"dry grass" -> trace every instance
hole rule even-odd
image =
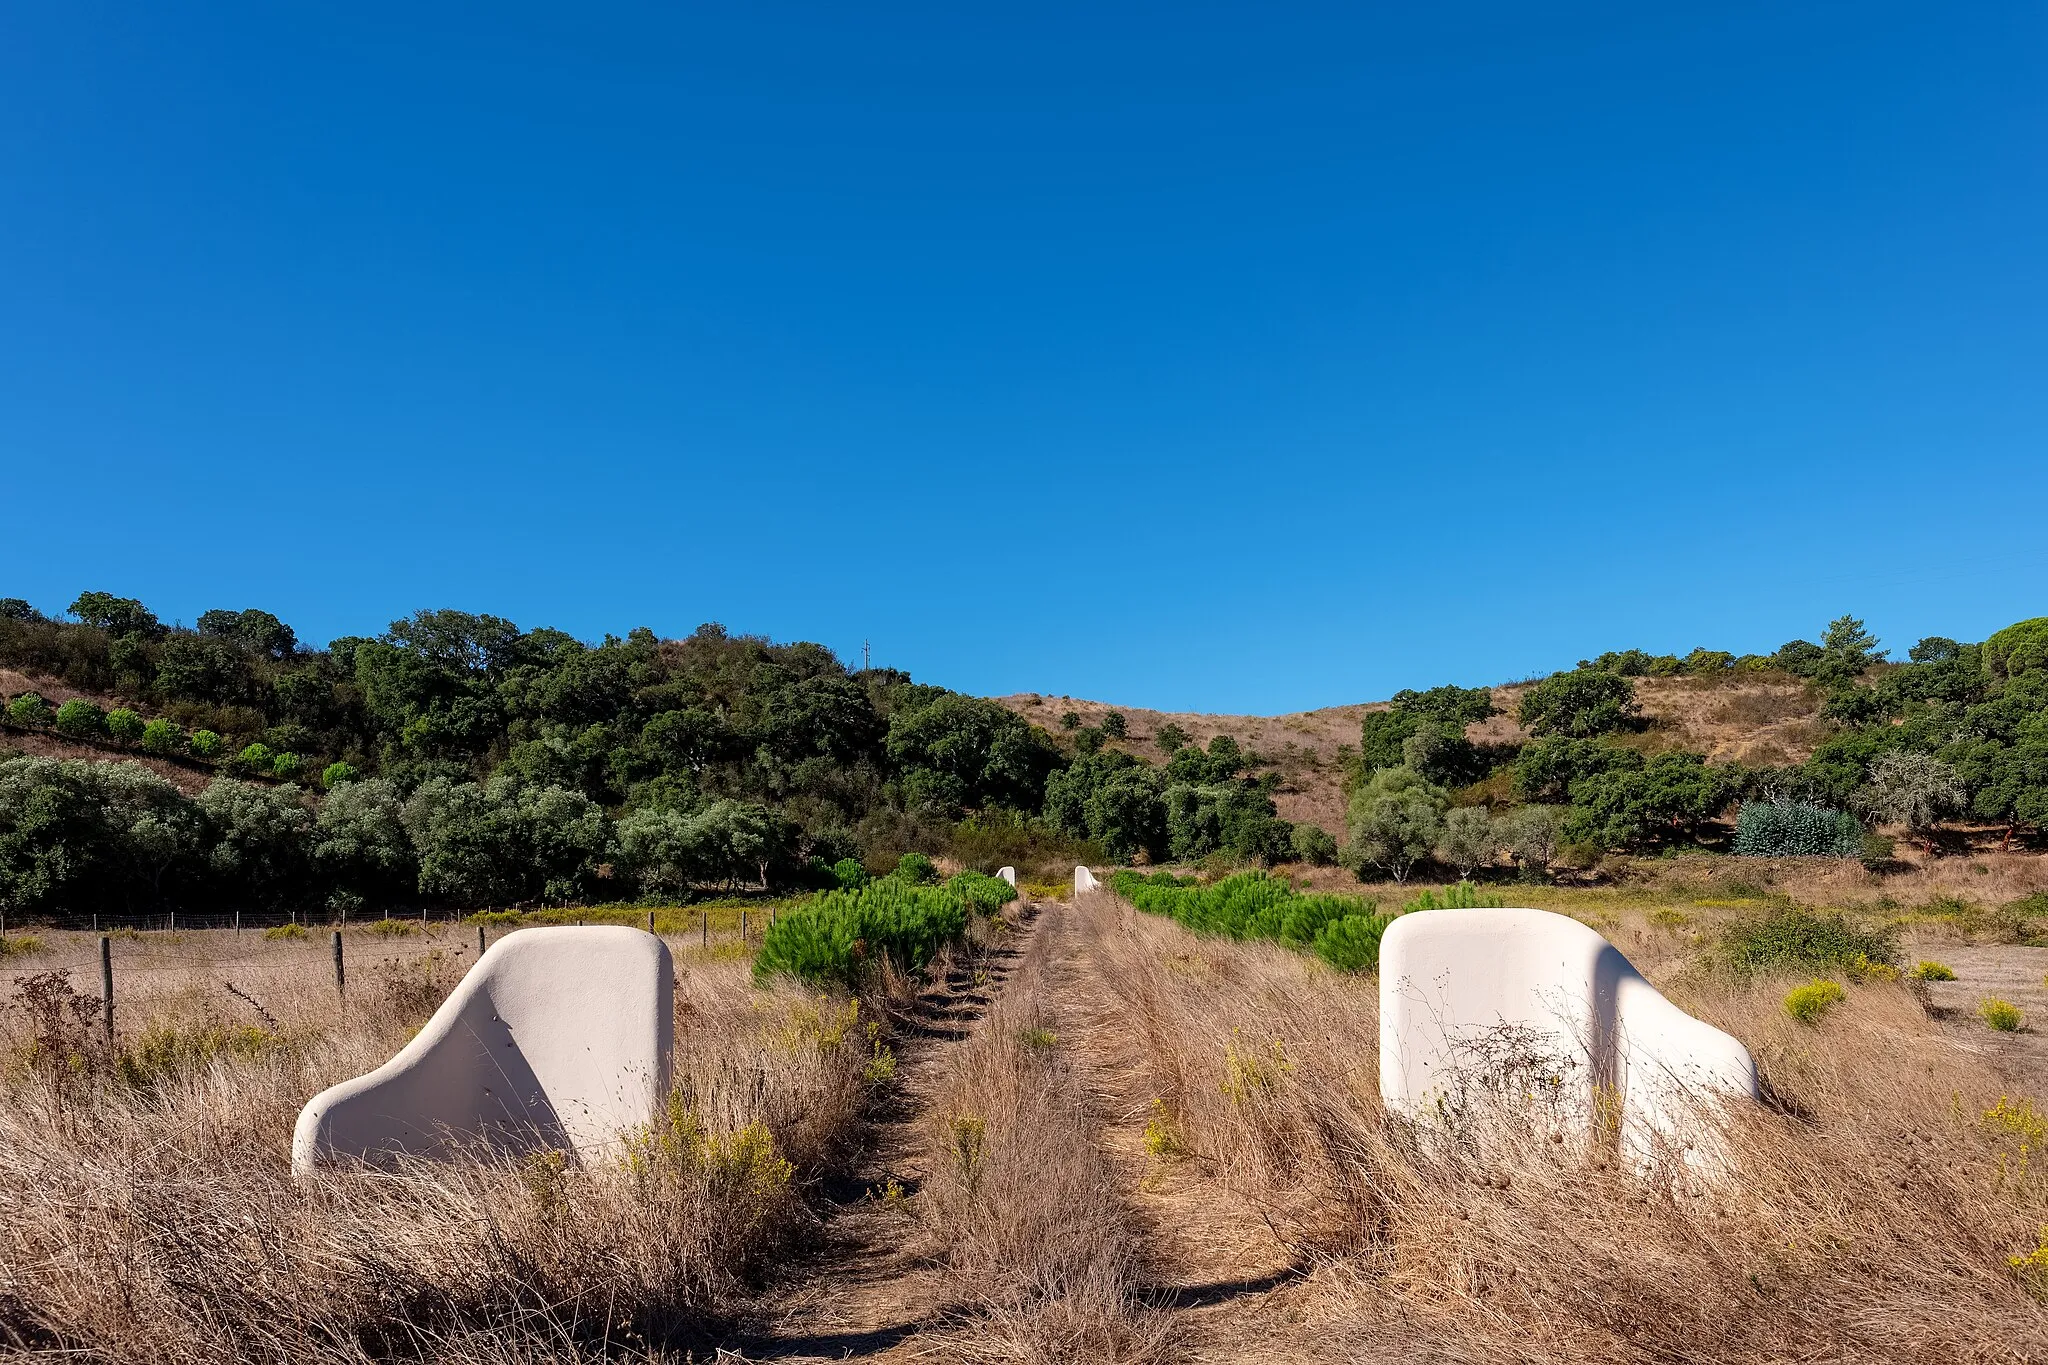
[[[1057,1030],[1049,992],[1046,937],[1032,934],[1001,993],[972,1035],[949,1052],[935,1081],[926,1127],[928,1177],[920,1199],[940,1253],[958,1280],[956,1295],[976,1319],[947,1342],[955,1358],[1036,1362],[1138,1362],[1158,1358],[1164,1324],[1140,1302],[1143,1271],[1140,1237],[1095,1135],[1099,1128]]]
[[[863,1104],[863,1044],[843,1003],[794,991],[755,992],[744,960],[679,945],[676,1118],[634,1162],[495,1158],[291,1177],[288,1140],[297,1109],[321,1087],[379,1064],[426,1018],[466,966],[462,935],[408,937],[359,955],[346,1005],[337,1005],[324,944],[195,933],[120,943],[116,993],[121,1033],[113,1055],[99,1042],[96,1017],[25,1010],[20,989],[0,1028],[0,1343],[101,1361],[543,1360],[614,1354],[675,1359],[744,1308],[763,1267],[811,1222],[798,1185],[842,1160]],[[31,967],[62,970],[96,994],[95,940],[61,933]]]
[[[1377,1002],[1373,982],[1341,978],[1284,949],[1203,940],[1103,899],[1076,951],[1114,1001],[1123,1028],[1100,1036],[1137,1105],[1157,1096],[1216,1192],[1263,1211],[1312,1271],[1301,1284],[1213,1329],[1210,1353],[1352,1359],[1393,1352],[1444,1360],[1753,1361],[1791,1359],[2010,1360],[2048,1351],[2048,1313],[2010,1257],[2031,1253],[2048,1218],[2048,1185],[2037,1152],[2048,1130],[2006,1102],[1994,1072],[1949,1044],[1905,985],[1861,985],[1816,1029],[1782,1013],[1783,980],[1741,984],[1687,967],[1682,936],[1635,921],[1610,932],[1678,1001],[1746,1040],[1790,1112],[1744,1111],[1727,1133],[1734,1176],[1710,1191],[1630,1177],[1598,1150],[1542,1140],[1534,1126],[1471,1143],[1439,1142],[1386,1117],[1377,1099]]]

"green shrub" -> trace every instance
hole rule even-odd
[[[188,742],[181,727],[169,719],[160,717],[147,722],[141,738],[141,746],[153,753],[169,755],[183,753]]]
[[[361,778],[361,772],[349,763],[339,761],[327,766],[322,772],[322,787],[330,791]]]
[[[1858,857],[1865,870],[1882,873],[1893,862],[1896,851],[1896,842],[1893,837],[1867,831],[1862,838]]]
[[[1293,854],[1301,861],[1319,866],[1333,865],[1337,860],[1338,846],[1335,838],[1319,826],[1306,822],[1294,824],[1290,837]]]
[[[1721,946],[1727,961],[1739,971],[1754,972],[1784,967],[1848,969],[1863,964],[1891,964],[1898,952],[1893,930],[1858,931],[1839,915],[1821,916],[1808,909],[1787,906],[1765,916],[1731,925],[1724,933]]]
[[[2024,1023],[2023,1014],[2018,1008],[2005,1000],[1993,997],[1989,997],[1980,1002],[1978,1013],[1987,1026],[1997,1031],[2009,1033],[2020,1032]]]
[[[897,878],[914,885],[935,883],[939,878],[938,868],[930,857],[922,853],[911,852],[902,855],[893,874]]]
[[[414,937],[424,932],[423,926],[419,921],[410,919],[396,919],[389,916],[360,926],[361,933],[384,938]]]
[[[296,923],[288,923],[267,928],[263,932],[263,939],[272,941],[306,939],[309,933],[304,927]]]
[[[868,877],[865,869],[858,859],[849,857],[839,860],[831,869],[832,876],[839,889],[853,889],[866,884]]]
[[[39,693],[31,691],[16,696],[7,706],[7,713],[10,720],[19,725],[36,728],[41,728],[50,724],[54,714],[48,703]]]
[[[271,775],[279,779],[290,780],[299,776],[303,768],[303,761],[299,755],[287,751],[274,754],[270,768]]]
[[[1402,905],[1399,913],[1403,914],[1429,910],[1448,909],[1499,908],[1505,904],[1501,898],[1483,893],[1470,881],[1462,881],[1443,888],[1440,893],[1424,888]]]
[[[275,760],[276,755],[267,745],[257,742],[246,746],[231,762],[232,766],[244,773],[252,774],[269,772]]]
[[[1111,877],[1111,888],[1142,912],[1165,915],[1193,931],[1241,939],[1263,939],[1312,950],[1342,970],[1369,971],[1377,967],[1379,937],[1390,917],[1379,914],[1375,901],[1360,897],[1297,893],[1288,882],[1258,871],[1235,874],[1206,887],[1162,871],[1148,876],[1126,870]]]
[[[190,746],[192,753],[203,758],[211,758],[218,755],[223,743],[222,737],[216,732],[206,729],[194,731],[190,738]]]
[[[1924,982],[1941,981],[1954,981],[1958,978],[1952,969],[1941,963],[1933,961],[1921,961],[1910,972],[1911,979]]]
[[[1784,1005],[1789,1014],[1804,1023],[1814,1024],[1831,1009],[1846,998],[1844,988],[1833,980],[1817,979],[1792,990],[1785,997]]]
[[[146,723],[138,713],[129,708],[117,708],[106,715],[106,726],[109,734],[121,743],[133,744],[140,741],[146,728]]]
[[[8,936],[0,933],[0,959],[19,956],[25,956],[39,951],[42,946],[41,940],[33,935]]]
[[[1744,801],[1739,813],[1732,851],[1739,856],[1762,857],[1801,856],[1858,857],[1862,852],[1864,830],[1853,815],[1804,801],[1785,799]]]
[[[72,699],[59,707],[55,716],[55,727],[63,733],[80,738],[96,738],[106,735],[106,717],[100,707],[82,699]]]
[[[900,876],[884,878],[855,889],[828,891],[783,912],[769,925],[754,963],[755,980],[765,982],[780,973],[812,981],[835,981],[855,987],[884,959],[904,970],[920,970],[943,946],[961,939],[974,912],[987,912],[1017,895],[1005,881],[971,872],[958,875],[942,886],[920,885]]]
[[[1377,971],[1381,941],[1394,916],[1375,914],[1371,915],[1348,915],[1328,921],[1316,933],[1313,948],[1317,956],[1339,970],[1354,972]]]

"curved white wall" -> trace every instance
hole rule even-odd
[[[1077,893],[1097,890],[1099,884],[1088,867],[1084,866],[1076,866],[1074,873],[1074,888]]]
[[[1551,1073],[1562,1078],[1561,1112],[1567,1121],[1590,1130],[1596,1086],[1621,1095],[1621,1139],[1624,1153],[1642,1162],[1664,1144],[1693,1145],[1707,1137],[1699,1122],[1701,1106],[1731,1095],[1755,1098],[1758,1080],[1753,1060],[1738,1040],[1672,1006],[1602,935],[1568,917],[1530,909],[1472,909],[1417,912],[1394,919],[1381,943],[1380,1087],[1385,1104],[1412,1117],[1428,1113],[1493,1064],[1504,1041],[1552,1059]]]
[[[1017,875],[1014,867],[1006,866],[999,869],[996,876],[1009,884],[1013,889],[1017,884]]]
[[[384,1066],[318,1094],[300,1114],[293,1138],[293,1168],[301,1170],[335,1157],[371,1159],[393,1153],[433,1155],[451,1142],[485,1140],[504,1149],[571,1148],[584,1156],[605,1148],[625,1129],[646,1122],[670,1083],[674,965],[662,940],[634,928],[594,926],[537,928],[514,932],[491,946],[420,1032]]]

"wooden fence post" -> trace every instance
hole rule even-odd
[[[477,951],[480,959],[487,947],[486,926],[480,921],[477,925]]]
[[[233,914],[233,929],[236,936],[239,937],[241,933],[241,913],[238,908]]]
[[[114,1016],[113,975],[111,953],[111,938],[102,935],[99,939],[103,1001],[103,1024],[107,1046],[110,1054],[114,1045]]]
[[[708,909],[701,914],[701,945],[708,948],[709,940],[709,920]]]
[[[651,934],[655,934],[655,912],[651,910],[646,914],[647,932]]]
[[[345,976],[343,939],[341,931],[337,929],[332,933],[332,951],[334,974],[338,995],[345,997]]]
[[[748,940],[748,912],[743,908],[740,912],[739,920],[740,924],[740,938],[743,947]]]

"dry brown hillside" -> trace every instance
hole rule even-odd
[[[995,699],[1027,720],[1060,735],[1062,715],[1075,712],[1083,725],[1096,726],[1110,710],[1120,710],[1127,720],[1128,738],[1111,744],[1155,764],[1166,761],[1155,740],[1160,728],[1172,722],[1203,745],[1221,733],[1268,759],[1284,779],[1276,800],[1280,816],[1295,821],[1311,821],[1341,837],[1344,823],[1341,748],[1357,746],[1361,717],[1389,702],[1353,704],[1269,717],[1166,712],[1058,696],[1022,694]],[[1804,681],[1781,674],[1742,673],[1709,678],[1639,678],[1636,693],[1650,727],[1644,739],[1656,748],[1681,748],[1705,753],[1711,761],[1759,764],[1794,764],[1808,757],[1826,732],[1819,717],[1820,693]],[[1504,743],[1528,738],[1513,719],[1525,683],[1493,688],[1495,705],[1503,713],[1467,729],[1474,742]]]

